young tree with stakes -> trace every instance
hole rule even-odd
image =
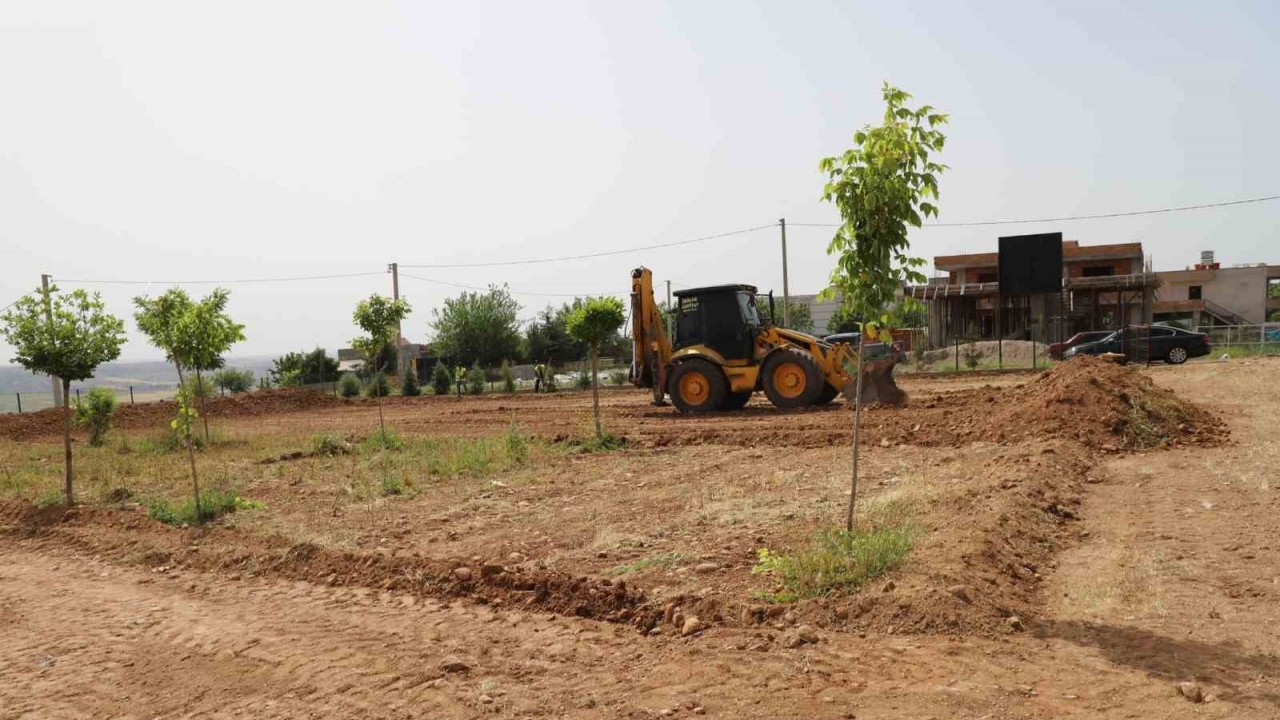
[[[937,128],[948,123],[948,117],[927,105],[912,110],[905,105],[911,95],[884,82],[882,93],[886,108],[881,126],[866,126],[854,134],[854,147],[840,156],[824,158],[819,169],[828,176],[822,198],[836,205],[843,220],[828,248],[828,254],[838,257],[827,295],[839,295],[845,308],[865,321],[860,337],[872,335],[889,321],[886,312],[906,283],[925,283],[927,279],[919,270],[925,261],[909,255],[908,227],[921,227],[924,217],[937,216],[938,179],[947,166],[931,161],[930,155],[942,151],[946,136]],[[846,530],[852,531],[857,491],[862,378],[862,355],[859,351],[854,404],[851,493],[846,518]]]
[[[593,414],[598,439],[603,439],[603,430],[600,418],[598,391],[598,352],[600,344],[615,335],[625,322],[625,315],[622,302],[614,297],[588,298],[568,316],[566,324],[568,332],[575,338],[589,345],[592,375]]]
[[[12,361],[34,373],[41,373],[60,378],[62,382],[64,433],[65,502],[69,506],[74,503],[71,433],[70,383],[92,378],[99,364],[117,359],[125,339],[123,321],[105,312],[105,306],[96,292],[91,296],[81,289],[62,296],[56,287],[51,286],[18,300],[0,319],[0,335],[17,351]]]
[[[402,299],[394,300],[375,294],[358,303],[353,315],[353,322],[367,334],[352,340],[352,346],[363,354],[370,362],[377,363],[385,346],[393,341],[400,323],[410,312],[411,308],[407,301]],[[382,405],[382,395],[380,391],[375,391],[379,414],[380,430],[385,436],[385,423]],[[376,375],[382,371],[382,367],[376,366],[372,368],[376,385],[377,381]]]

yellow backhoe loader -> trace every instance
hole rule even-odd
[[[786,409],[827,404],[840,394],[852,397],[859,352],[847,343],[829,343],[811,335],[775,326],[761,317],[756,305],[757,289],[749,285],[726,285],[683,290],[675,293],[674,334],[669,336],[660,309],[654,299],[651,270],[641,267],[632,272],[631,312],[634,353],[631,377],[634,386],[652,389],[654,404],[664,404],[667,396],[681,412],[694,413],[739,409],[746,405],[755,391],[762,389],[773,405]],[[900,356],[891,345],[884,357],[863,359],[862,402],[904,405],[906,397],[893,380],[892,371]]]

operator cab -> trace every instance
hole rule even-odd
[[[764,323],[756,305],[757,287],[739,284],[715,286],[684,290],[674,293],[677,299],[674,350],[696,345],[703,345],[717,352],[727,360],[748,360],[753,358],[756,335]]]

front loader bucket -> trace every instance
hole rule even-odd
[[[899,359],[897,352],[889,356],[863,362],[863,377],[861,397],[861,404],[867,405],[876,403],[898,407],[905,406],[907,401],[907,394],[897,386],[893,376],[893,370]],[[850,378],[843,389],[844,398],[852,404],[856,389],[854,379]]]

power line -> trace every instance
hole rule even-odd
[[[262,278],[252,278],[209,280],[193,280],[171,281],[149,280],[107,280],[85,279],[60,279],[59,282],[79,284],[120,285],[173,285],[224,284],[266,283],[322,280],[381,275],[386,275],[386,270],[369,272],[327,275]]]
[[[549,297],[573,298],[591,296],[607,296],[627,297],[626,293],[549,293],[514,290],[507,288],[510,294]],[[400,271],[400,276],[430,283],[483,292],[487,292],[489,288],[427,278]]]
[[[435,264],[422,264],[418,265],[400,264],[401,268],[418,268],[449,269],[525,265],[586,259],[625,254],[702,242],[755,232],[764,229],[776,227],[776,222],[764,225],[694,238],[683,240],[624,249],[577,255],[546,258],[475,263]]]
[[[947,223],[927,223],[922,227],[964,227],[1039,223],[1126,217],[1158,214],[1259,203],[1280,199],[1280,194],[1263,197],[1204,204],[1180,206],[1149,210],[1110,213],[1087,215],[1046,218],[1003,220]],[[841,224],[825,223],[789,223],[789,225],[805,227],[841,227]]]

